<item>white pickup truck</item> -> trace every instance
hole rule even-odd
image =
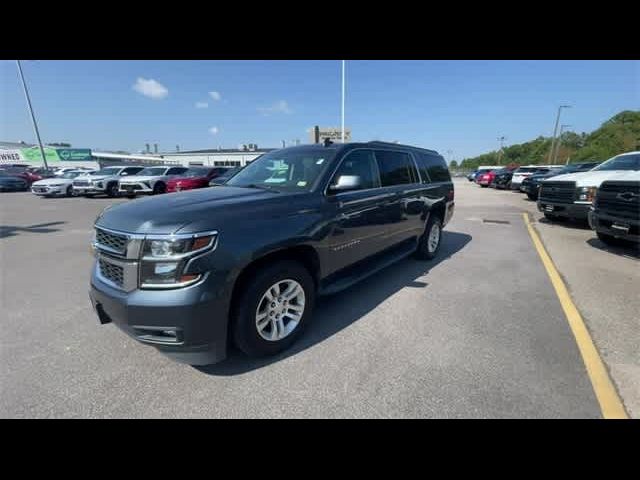
[[[603,182],[610,179],[623,180],[627,177],[633,179],[637,177],[637,173],[640,169],[640,151],[634,151],[618,155],[606,161],[590,171],[556,176],[542,181],[537,204],[539,210],[549,219],[555,220],[561,218],[567,218],[582,221],[586,221],[598,189]]]

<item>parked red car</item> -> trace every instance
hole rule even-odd
[[[229,169],[228,167],[192,167],[179,177],[172,178],[167,183],[166,193],[208,187],[210,180],[211,180],[221,175]]]
[[[496,174],[497,170],[490,170],[490,171],[480,174],[478,179],[477,182],[481,187],[485,188],[489,186],[494,179]]]
[[[29,185],[36,181],[41,180],[48,177],[53,176],[53,172],[45,173],[44,169],[35,170],[27,166],[17,165],[2,165],[0,168],[4,173],[24,179]]]

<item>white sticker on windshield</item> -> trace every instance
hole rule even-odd
[[[322,164],[324,162],[324,158],[321,158],[317,160],[316,163],[318,165]]]
[[[299,181],[298,183],[297,181],[297,186],[302,187],[306,186],[307,182],[305,181]]]

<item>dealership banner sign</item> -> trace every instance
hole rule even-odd
[[[0,149],[0,163],[3,164],[19,163],[23,163],[25,160],[20,149]]]
[[[80,149],[58,148],[45,147],[44,150],[47,162],[74,161],[92,161],[91,149]],[[22,149],[22,154],[27,161],[34,163],[42,162],[42,155],[39,147],[28,148]]]

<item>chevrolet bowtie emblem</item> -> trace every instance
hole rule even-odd
[[[615,197],[617,198],[626,201],[631,201],[635,198],[640,196],[640,194],[632,192],[623,192],[625,193],[620,193]]]

